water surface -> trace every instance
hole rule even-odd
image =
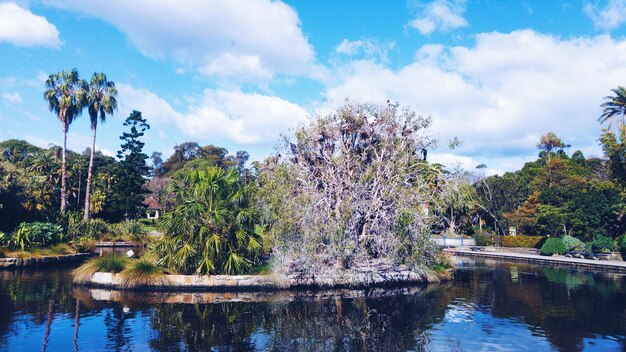
[[[626,343],[626,281],[622,275],[577,272],[541,266],[467,260],[457,271],[453,282],[426,287],[356,291],[255,293],[200,295],[166,295],[74,288],[70,280],[71,269],[0,271],[0,351],[143,351],[211,350],[216,351],[477,351],[481,350],[528,351],[622,351]]]

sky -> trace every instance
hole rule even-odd
[[[488,175],[515,170],[537,157],[536,145],[541,135],[553,130],[570,146],[570,153],[579,149],[588,157],[603,155],[597,141],[602,127],[597,121],[603,100],[617,85],[626,85],[626,0],[551,1],[451,0],[420,1],[252,0],[114,0],[100,1],[78,0],[0,0],[0,140],[18,138],[43,147],[62,143],[62,126],[43,98],[47,75],[75,67],[82,78],[89,79],[94,72],[103,72],[117,85],[119,109],[98,128],[97,149],[112,156],[119,148],[124,119],[134,110],[140,110],[152,128],[146,133],[146,152],[160,151],[167,157],[175,145],[188,141],[225,147],[232,153],[245,149],[255,161],[271,155],[282,134],[289,136],[295,127],[339,107],[346,102],[384,104],[389,100],[433,119],[431,132],[440,142],[437,149],[429,153],[433,161],[470,170],[485,163]],[[68,147],[81,153],[92,143],[86,112],[69,127]],[[452,151],[446,144],[456,136],[462,143]]]

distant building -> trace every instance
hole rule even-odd
[[[160,204],[152,197],[149,197],[144,200],[143,205],[147,207],[146,212],[147,219],[159,220],[160,214],[162,208]]]

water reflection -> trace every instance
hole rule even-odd
[[[626,342],[626,283],[621,275],[585,274],[553,268],[515,264],[489,263],[468,261],[456,272],[454,281],[445,285],[387,290],[308,292],[222,293],[185,295],[136,293],[78,288],[70,285],[69,269],[47,270],[0,271],[0,351],[62,350],[119,351],[143,350],[164,351],[194,350],[237,351],[391,351],[528,350],[558,350],[567,351],[623,349]]]

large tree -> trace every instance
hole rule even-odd
[[[128,132],[124,132],[120,138],[123,142],[116,156],[121,160],[117,166],[116,179],[113,186],[112,202],[113,202],[111,211],[118,217],[133,218],[139,214],[146,191],[144,186],[150,170],[145,161],[150,157],[142,151],[145,143],[141,141],[145,131],[151,128],[139,111],[133,111],[126,119],[124,123],[131,130]]]
[[[93,171],[93,167],[98,120],[104,124],[107,114],[112,115],[117,108],[117,90],[113,81],[109,81],[104,73],[94,73],[89,84],[88,107],[90,118],[90,122],[93,135],[88,171],[84,210],[84,221],[89,220],[90,214],[90,205]]]
[[[62,124],[63,137],[61,175],[61,202],[60,209],[61,213],[65,213],[67,206],[67,187],[66,154],[67,134],[69,127],[76,117],[80,115],[87,100],[87,84],[84,80],[80,80],[76,68],[70,71],[64,70],[58,73],[49,75],[45,83],[46,89],[44,93],[44,99],[48,102],[49,110],[55,113]]]
[[[611,96],[607,96],[604,98],[606,101],[600,105],[603,109],[603,113],[598,119],[601,123],[608,122],[608,129],[610,129],[612,124],[613,120],[616,116],[621,117],[620,122],[622,126],[624,123],[624,116],[626,112],[626,90],[623,86],[619,86],[611,91],[616,95]]]
[[[260,200],[269,224],[269,239],[275,241],[273,250],[278,264],[289,270],[319,271],[348,270],[368,264],[370,260],[381,260],[418,266],[436,261],[433,245],[429,239],[434,222],[441,222],[442,198],[449,186],[438,169],[423,160],[422,150],[432,146],[434,142],[425,131],[431,120],[419,116],[407,109],[401,110],[394,106],[347,105],[327,116],[319,116],[311,124],[295,130],[295,140],[285,140],[279,154],[259,166]]]

